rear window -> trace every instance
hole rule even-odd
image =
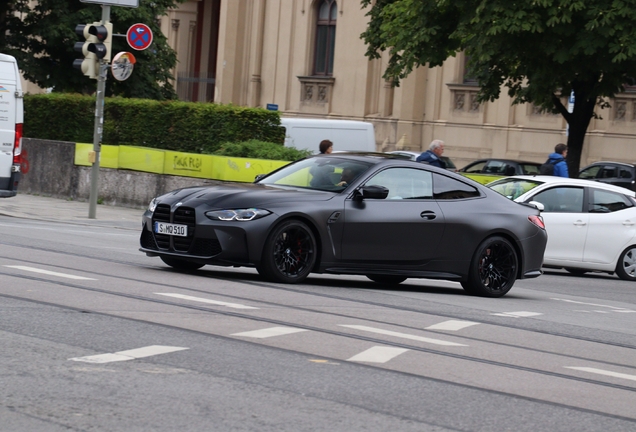
[[[514,200],[525,193],[542,184],[543,182],[520,179],[507,179],[497,180],[487,185],[488,187],[512,200]]]

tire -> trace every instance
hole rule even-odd
[[[623,251],[618,260],[615,272],[619,277],[620,279],[630,281],[636,281],[636,245],[631,245]]]
[[[503,237],[497,236],[493,236],[485,240],[478,246],[471,262],[467,281],[462,282],[462,286],[467,293],[478,296],[494,298],[501,297],[507,293],[512,287],[516,279],[518,268],[518,258],[515,250],[511,243]]]
[[[258,272],[268,280],[276,282],[293,284],[302,282],[310,274],[314,267],[317,259],[317,251],[316,242],[313,232],[305,223],[295,220],[290,220],[280,224],[269,234],[264,247],[260,263],[257,267]]]
[[[161,256],[160,259],[166,264],[178,270],[183,271],[193,271],[198,269],[204,266],[204,264],[200,264],[176,258],[164,256]]]
[[[575,268],[566,268],[564,269],[570,273],[570,274],[578,276],[581,276],[587,273],[587,270]]]
[[[407,279],[406,277],[395,275],[366,275],[367,278],[377,283],[387,285],[397,285],[401,283]]]

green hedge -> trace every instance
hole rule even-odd
[[[284,143],[284,130],[280,126],[279,112],[256,108],[249,108],[216,104],[117,98],[105,98],[102,143],[114,145],[124,144],[195,153],[214,153],[227,143],[238,143],[253,140],[280,144]],[[93,142],[95,97],[72,94],[50,93],[52,94],[25,95],[24,102],[25,110],[24,137],[75,142]]]

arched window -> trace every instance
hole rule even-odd
[[[317,75],[331,76],[333,73],[333,65],[336,27],[337,11],[337,5],[335,0],[320,0],[318,3],[318,8],[316,32],[316,39],[314,65],[314,74]]]

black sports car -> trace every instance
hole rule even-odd
[[[539,211],[531,206],[513,202],[492,190],[452,172],[383,153],[335,153],[306,158],[283,167],[250,184],[234,183],[180,189],[153,199],[143,218],[140,250],[151,256],[158,256],[167,264],[179,270],[195,270],[207,264],[254,267],[268,280],[285,283],[300,283],[311,273],[351,274],[362,275],[381,284],[399,284],[407,278],[427,278],[459,281],[469,294],[500,298],[510,290],[516,279],[540,276],[547,237]]]

